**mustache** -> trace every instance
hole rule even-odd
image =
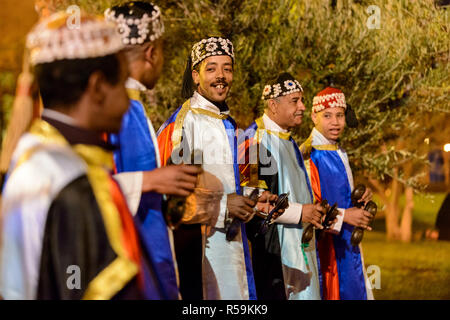
[[[228,86],[228,84],[226,80],[224,79],[217,79],[216,81],[211,84],[211,86],[215,86],[219,85]]]

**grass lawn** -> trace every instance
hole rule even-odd
[[[381,288],[374,290],[375,299],[450,299],[450,241],[432,241],[422,240],[409,243],[389,242],[385,241],[384,224],[384,219],[378,219],[374,225],[374,231],[366,233],[362,242],[365,262],[366,267],[370,265],[376,265],[380,267],[381,275]],[[438,210],[446,194],[436,194],[435,200],[422,196],[415,197],[415,202],[413,232],[422,231],[429,227],[433,227]]]
[[[446,241],[424,241],[408,243],[394,242],[386,242],[384,233],[375,231],[364,235],[363,246],[364,260],[366,267],[370,265],[379,265],[381,273],[381,288],[373,291],[376,299],[450,299],[450,242]]]

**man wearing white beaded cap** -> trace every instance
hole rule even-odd
[[[173,248],[172,231],[168,228],[163,211],[163,194],[185,197],[193,191],[196,180],[196,174],[201,170],[193,166],[186,165],[161,167],[155,131],[150,119],[146,116],[146,110],[150,107],[148,103],[148,90],[154,87],[161,73],[164,59],[163,54],[163,42],[162,37],[164,30],[160,9],[155,5],[146,2],[134,1],[105,10],[105,15],[108,20],[114,21],[125,45],[130,75],[126,83],[127,91],[130,98],[129,111],[125,114],[120,133],[109,135],[109,141],[118,147],[114,154],[116,172],[115,176],[120,182],[136,221],[144,231],[145,235],[144,245],[152,261],[164,299],[178,299],[180,295],[178,287],[176,261]]]
[[[2,242],[0,265],[0,294],[7,299],[159,299],[156,280],[153,275],[152,265],[139,246],[142,241],[118,184],[111,176],[112,164],[111,146],[102,139],[103,132],[116,132],[120,129],[122,118],[128,107],[128,99],[124,84],[128,74],[122,42],[113,25],[98,17],[82,14],[78,28],[68,29],[67,22],[70,16],[60,11],[41,21],[28,36],[27,48],[44,106],[42,119],[36,119],[19,141],[12,157],[5,186],[2,195]],[[72,44],[74,39],[78,39],[76,49]]]
[[[187,63],[183,80],[182,94],[187,101],[174,112],[158,131],[158,141],[160,145],[161,159],[164,164],[170,161],[190,161],[192,153],[195,163],[202,165],[203,171],[194,195],[196,207],[189,219],[185,219],[176,234],[177,257],[180,267],[181,292],[190,299],[221,300],[219,299],[256,300],[256,294],[248,244],[244,224],[254,217],[253,207],[259,206],[265,197],[275,199],[273,195],[262,195],[257,202],[241,195],[239,172],[237,161],[236,124],[230,115],[230,111],[225,101],[227,97],[232,83],[235,59],[233,46],[230,40],[220,37],[208,37],[194,44]],[[238,221],[235,236],[230,238],[227,234],[231,221]],[[201,162],[196,159],[201,150]],[[209,206],[201,206],[203,202],[208,202]]]
[[[311,223],[320,229],[322,207],[314,202],[307,172],[297,144],[291,135],[291,130],[302,124],[305,107],[303,103],[303,89],[299,82],[289,73],[283,72],[265,86],[262,93],[265,109],[263,115],[255,120],[240,137],[239,152],[242,184],[246,186],[256,186],[280,194],[289,192],[289,207],[269,228],[266,234],[255,236],[255,231],[259,230],[258,217],[247,224],[248,236],[252,244],[252,260],[258,297],[264,300],[320,300],[318,269],[314,239],[309,244],[302,244],[302,239],[306,226]]]

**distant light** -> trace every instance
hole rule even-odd
[[[450,143],[448,143],[444,145],[444,151],[446,152],[450,152]]]
[[[424,143],[429,144],[430,140],[429,138],[425,138],[424,141]]]

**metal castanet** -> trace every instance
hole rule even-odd
[[[321,230],[319,229],[316,230],[316,236],[320,239],[323,235],[322,230],[326,230],[329,229],[339,213],[337,209],[337,203],[330,207],[327,200],[323,200],[320,202],[320,206],[325,209],[325,213],[323,214],[324,218],[321,224],[324,229]],[[304,230],[302,236],[302,243],[305,244],[310,242],[313,237],[315,228],[313,224],[309,224]]]
[[[233,218],[232,222],[228,224],[225,226],[226,234],[226,238],[229,242],[230,241],[234,240],[238,233],[240,229],[241,225],[241,220],[237,218]],[[253,201],[257,201],[259,195],[259,191],[258,189],[254,189],[249,196],[249,199]]]
[[[363,202],[358,202],[362,197],[366,190],[365,186],[359,183],[354,189],[351,195],[351,200],[353,205],[358,208],[364,208],[364,210],[370,213],[372,217],[371,218],[369,224],[372,222],[377,212],[377,205],[372,201],[367,202],[365,206]],[[355,227],[352,232],[351,239],[351,244],[356,247],[362,241],[364,234],[364,229],[360,227]]]
[[[366,189],[365,185],[361,184],[358,184],[354,189],[351,194],[351,201],[354,206],[360,208],[364,205],[362,202],[358,202],[362,197],[364,194],[366,190]]]
[[[163,201],[163,207],[164,217],[167,225],[171,230],[175,230],[179,225],[183,217],[185,210],[185,198],[170,196],[167,201]]]
[[[364,229],[360,227],[355,227],[352,233],[351,238],[351,243],[353,246],[357,246],[362,241],[364,233]],[[373,220],[377,212],[377,206],[374,201],[370,201],[365,205],[364,210],[369,212],[372,216],[370,220],[369,225]]]
[[[301,240],[303,244],[309,243],[313,237],[314,233],[314,225],[310,223],[306,227],[303,231],[302,236],[302,240]],[[320,203],[321,206],[326,209],[328,205],[328,204],[327,200],[322,200]]]
[[[302,236],[302,240],[301,240],[303,244],[308,243],[310,242],[313,237],[314,231],[314,225],[309,223],[303,231]]]
[[[261,226],[255,236],[261,235],[265,234],[268,230],[269,225],[272,221],[273,215],[280,210],[284,210],[285,209],[289,206],[289,202],[288,198],[290,193],[288,192],[280,195],[279,196],[277,202],[276,202],[274,207],[265,218],[261,225]]]
[[[175,230],[180,224],[184,215],[186,207],[186,197],[171,196],[167,196],[167,200],[162,202],[164,217],[166,223],[171,230]],[[186,165],[193,165],[201,167],[202,163],[203,156],[201,150],[194,150],[191,155],[191,163]],[[167,165],[173,165],[172,158],[171,156],[168,160]],[[179,151],[177,151],[180,156],[183,157],[183,151],[182,149]],[[193,157],[201,157],[200,162]]]
[[[321,240],[324,234],[322,231],[330,229],[332,224],[336,218],[339,213],[338,209],[337,208],[337,203],[334,203],[334,205],[330,207],[328,205],[328,209],[326,212],[324,221],[322,223],[322,227],[323,225],[324,229],[317,229],[316,231],[318,240]]]

